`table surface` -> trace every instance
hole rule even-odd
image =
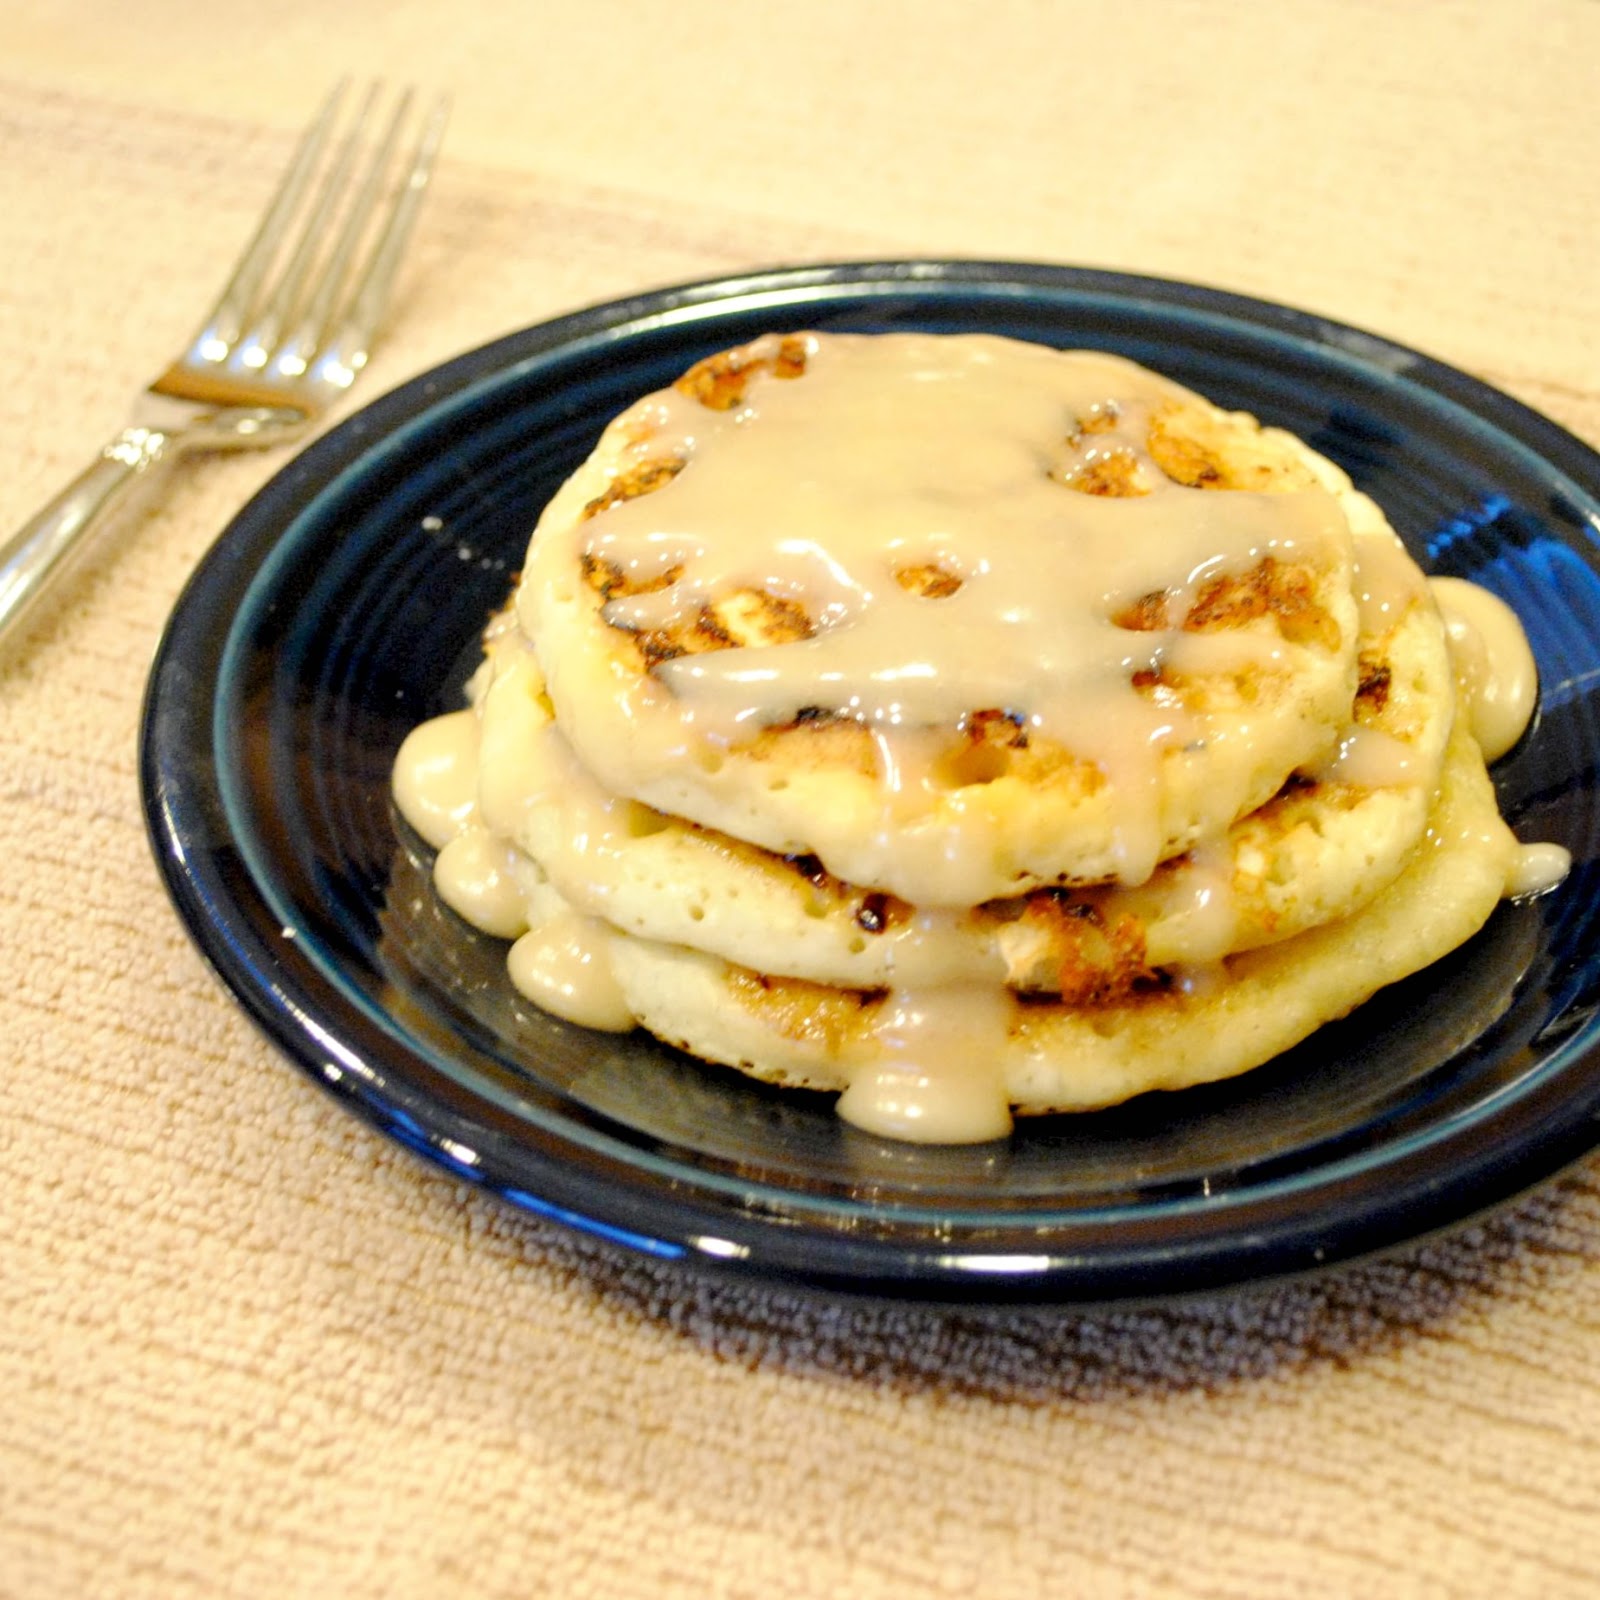
[[[188,464],[43,611],[0,668],[0,1596],[12,1597],[997,1595],[1590,1594],[1600,1572],[1600,1164],[1592,1160],[1489,1218],[1386,1259],[1252,1295],[1110,1313],[982,1316],[821,1301],[679,1275],[525,1218],[387,1144],[282,1062],[209,975],[167,904],[146,846],[134,771],[141,682],[167,613],[196,559],[282,456],[242,455]],[[11,8],[0,72],[0,528],[18,525],[120,425],[126,399],[168,357],[239,247],[304,121],[336,75],[371,71],[452,91],[456,115],[387,335],[358,391],[365,399],[500,333],[637,289],[773,263],[943,255],[1066,262],[1177,277],[1298,305],[1414,345],[1487,379],[1600,444],[1600,322],[1592,310],[1600,194],[1600,7],[1587,0],[1283,0],[1271,8],[1213,1],[815,0],[809,5],[430,6],[415,0],[282,1],[256,15],[156,1],[28,0]]]

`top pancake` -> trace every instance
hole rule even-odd
[[[770,336],[705,364],[619,417],[540,520],[517,599],[519,623],[536,650],[558,725],[603,788],[783,855],[813,855],[837,878],[923,906],[970,905],[1051,885],[1144,881],[1157,865],[1265,803],[1296,770],[1326,760],[1349,722],[1359,674],[1354,558],[1361,536],[1393,538],[1339,472],[1287,435],[1263,429],[1123,360],[979,336]]]

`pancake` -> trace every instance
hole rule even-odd
[[[1453,703],[1443,624],[1418,581],[1399,617],[1374,619],[1381,632],[1362,635],[1362,676],[1344,744],[1343,767],[1362,761],[1365,783],[1341,781],[1338,756],[1325,775],[1296,774],[1282,792],[1202,851],[1162,864],[1144,886],[1041,890],[968,908],[925,908],[836,878],[813,856],[783,857],[608,794],[582,766],[553,718],[537,661],[513,629],[497,628],[489,649],[490,668],[473,695],[482,721],[478,797],[481,824],[532,857],[570,904],[635,936],[693,947],[737,962],[758,948],[765,973],[847,986],[933,983],[986,976],[1018,990],[1104,999],[1169,964],[1198,962],[1275,941],[1359,908],[1398,873],[1422,829],[1436,784]]]
[[[543,515],[510,607],[490,622],[466,707],[415,729],[395,763],[396,802],[431,845],[439,897],[475,926],[508,940],[511,982],[548,1011],[596,1029],[647,1028],[668,1043],[770,1082],[838,1091],[843,1116],[891,1138],[970,1141],[1000,1136],[1019,1113],[1086,1110],[1251,1070],[1472,937],[1501,897],[1551,887],[1567,864],[1559,847],[1520,847],[1499,817],[1477,736],[1508,749],[1533,709],[1532,662],[1512,613],[1470,587],[1434,592],[1370,498],[1303,443],[1117,359],[976,336],[769,337],[711,359],[621,416]]]
[[[1327,758],[1347,723],[1358,676],[1352,521],[1367,512],[1340,473],[1294,441],[1117,358],[973,335],[771,337],[709,363],[622,414],[540,519],[517,597],[518,620],[539,658],[557,721],[602,788],[781,855],[815,855],[831,875],[925,907],[975,904],[1040,887],[1147,878],[1156,865],[1269,801],[1296,769]]]
[[[1386,986],[1427,966],[1472,937],[1502,897],[1518,846],[1496,810],[1492,786],[1470,735],[1457,733],[1427,833],[1398,878],[1359,912],[1259,950],[1225,958],[1208,982],[1157,985],[1117,1005],[1001,1004],[976,987],[922,992],[855,991],[771,978],[686,948],[623,938],[615,943],[611,961],[629,1006],[651,1032],[685,1050],[775,1083],[845,1092],[840,1110],[878,1131],[939,1138],[976,1125],[1003,1133],[1007,1106],[1025,1114],[1104,1108],[1151,1090],[1171,1090],[1237,1075],[1278,1055]],[[903,1072],[903,1057],[916,1050],[920,1074]]]

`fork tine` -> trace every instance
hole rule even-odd
[[[369,161],[359,192],[348,209],[341,232],[320,273],[317,284],[300,312],[295,331],[279,343],[273,368],[291,378],[302,374],[327,329],[335,302],[349,272],[352,257],[375,212],[382,181],[390,165],[399,132],[414,95],[409,87],[401,96],[391,116],[376,154]]]
[[[367,89],[352,124],[340,143],[338,153],[306,208],[305,218],[299,225],[299,235],[265,299],[256,308],[242,343],[231,359],[248,368],[261,369],[278,349],[282,328],[302,298],[306,284],[354,170],[366,126],[380,90],[376,83]]]
[[[381,231],[341,311],[336,335],[325,344],[317,362],[318,373],[325,381],[347,386],[366,362],[371,341],[386,308],[395,275],[429,179],[443,136],[450,109],[448,96],[438,98],[425,120],[412,160],[393,197]]]
[[[276,255],[283,238],[323,152],[348,83],[340,81],[304,135],[267,210],[214,307],[203,321],[192,346],[206,360],[222,362],[238,340],[245,318]]]

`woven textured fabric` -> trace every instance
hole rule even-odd
[[[0,685],[0,1597],[242,1600],[334,1594],[418,1599],[983,1596],[1585,1595],[1600,1584],[1600,1163],[1591,1161],[1482,1223],[1312,1283],[1122,1314],[954,1314],[813,1300],[684,1277],[535,1223],[417,1163],[316,1092],[256,1034],[190,948],[148,858],[135,781],[135,741],[144,667],[194,560],[284,457],[240,455],[186,465],[39,614]],[[1392,5],[1380,0],[913,3],[543,7],[286,0],[258,17],[83,0],[11,19],[0,74],[0,527],[16,526],[120,425],[127,396],[172,353],[235,254],[328,78],[368,68],[455,92],[456,116],[393,316],[358,398],[513,328],[640,288],[778,262],[908,255],[1039,258],[1171,275],[1304,306],[1417,346],[1499,384],[1600,444],[1600,320],[1593,315],[1600,135],[1591,104],[1600,10],[1588,0]]]

